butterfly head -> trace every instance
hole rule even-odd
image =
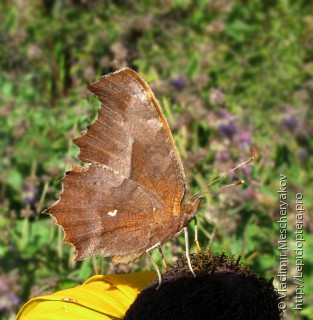
[[[204,196],[200,196],[193,198],[184,204],[182,208],[182,212],[188,222],[195,218],[196,215],[200,206],[201,202],[204,198]]]

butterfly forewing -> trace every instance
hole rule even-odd
[[[101,103],[99,115],[94,124],[90,127],[85,135],[74,141],[82,149],[79,158],[84,162],[95,162],[103,164],[122,175],[135,181],[152,191],[159,200],[166,203],[167,211],[163,214],[174,215],[179,214],[181,201],[185,191],[185,183],[184,174],[179,156],[176,150],[170,131],[158,104],[152,92],[143,79],[135,72],[127,68],[104,77],[88,87],[90,91],[97,95]]]

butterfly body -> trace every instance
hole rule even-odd
[[[84,135],[73,141],[80,149],[79,159],[88,165],[87,170],[75,165],[63,179],[63,192],[59,201],[47,210],[65,230],[65,241],[73,244],[77,251],[76,260],[83,260],[92,255],[113,256],[116,262],[130,262],[158,243],[162,243],[172,238],[194,218],[201,201],[201,197],[183,204],[186,187],[184,170],[169,128],[159,105],[147,83],[135,72],[128,68],[119,71],[100,78],[101,79],[87,88],[97,96],[101,103],[97,119],[88,128]]]

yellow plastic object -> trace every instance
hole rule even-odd
[[[34,298],[29,301],[22,307],[17,316],[16,320],[73,320],[81,319],[79,320],[90,319],[94,320],[115,319],[123,319],[125,313],[137,296],[140,291],[156,278],[155,272],[150,271],[136,273],[112,275],[100,275],[89,278],[84,284],[71,289],[62,290],[53,294]]]

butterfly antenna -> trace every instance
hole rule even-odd
[[[229,175],[241,167],[246,165],[251,162],[255,160],[255,158],[256,157],[252,156],[250,158],[236,166],[228,171],[223,173],[217,178],[202,188],[194,195],[191,197],[194,198],[198,196],[198,195],[202,193],[203,195],[203,191],[223,178]],[[241,181],[237,181],[239,182],[236,182],[220,188],[218,188],[215,190],[208,191],[210,192],[219,190],[233,186],[240,185],[244,183]]]
[[[207,193],[213,193],[218,192],[225,189],[232,187],[239,186],[239,185],[243,185],[245,182],[244,180],[241,180],[237,181],[233,183],[220,187],[212,189],[208,189],[206,192],[202,192],[202,196],[203,195]]]

